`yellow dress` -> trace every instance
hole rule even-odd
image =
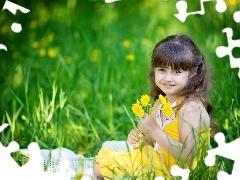
[[[98,153],[95,158],[99,165],[99,169],[101,173],[105,179],[120,179],[124,177],[129,177],[133,179],[152,179],[157,176],[162,176],[166,179],[169,179],[170,175],[170,169],[174,164],[178,165],[183,168],[192,168],[196,167],[197,161],[200,157],[195,157],[193,161],[190,164],[182,163],[183,161],[176,159],[169,154],[161,147],[156,151],[152,146],[146,145],[144,147],[130,151],[126,151],[120,150],[117,152],[110,149],[106,147],[102,147]],[[169,136],[179,141],[178,123],[178,117],[174,115],[174,119],[169,123],[162,128]],[[210,131],[207,130],[203,132],[199,131],[200,136],[198,146],[199,154],[201,154],[201,144],[205,144],[210,144]]]

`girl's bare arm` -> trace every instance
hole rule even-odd
[[[181,158],[185,162],[189,162],[193,159],[193,155],[198,141],[197,130],[198,130],[204,127],[209,127],[210,118],[204,107],[200,101],[193,101],[183,105],[177,113],[179,118],[179,141],[176,140],[169,136],[162,130],[157,126],[154,119],[150,116],[146,114],[142,120],[144,125],[141,124],[137,127],[144,133],[146,133],[159,143],[161,147],[165,150],[172,156],[177,159]]]

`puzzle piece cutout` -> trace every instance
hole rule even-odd
[[[12,173],[12,169],[18,169],[19,167],[19,166],[16,162],[11,156],[11,153],[19,150],[19,145],[14,141],[13,141],[6,147],[4,147],[0,142],[0,161],[1,159],[0,166],[0,174],[5,173],[5,174],[7,177],[11,175]]]
[[[21,6],[18,5],[7,0],[6,0],[4,6],[3,5],[3,10],[7,9],[8,10],[15,15],[16,15],[16,11],[19,10],[23,13],[28,13],[30,10]]]
[[[190,15],[194,15],[197,14],[201,15],[205,14],[205,11],[203,3],[205,2],[212,1],[216,1],[216,4],[215,9],[220,13],[224,12],[227,8],[226,3],[225,4],[224,0],[200,0],[200,4],[201,8],[199,11],[191,12],[187,12],[188,5],[186,1],[185,0],[181,0],[176,3],[176,7],[178,11],[178,14],[173,15],[181,21],[181,22],[185,22],[186,18]]]
[[[9,126],[7,123],[5,123],[1,125],[0,128],[0,132],[2,132],[5,128]]]
[[[181,176],[182,178],[182,180],[188,180],[189,175],[190,171],[189,169],[183,169],[176,165],[175,165],[171,167],[171,174],[176,177],[177,176]]]
[[[3,7],[3,10],[7,9],[8,10],[13,14],[16,15],[16,11],[19,10],[23,13],[28,13],[30,10],[18,5],[7,0],[6,1]],[[17,33],[21,32],[22,28],[21,24],[15,23],[14,22],[11,26],[12,31],[16,33]]]
[[[105,0],[105,3],[112,3],[120,0]]]
[[[22,179],[27,180],[38,179],[53,180],[51,179],[66,180],[70,180],[70,177],[67,177],[65,174],[66,171],[71,170],[69,167],[70,163],[65,160],[61,160],[59,169],[60,169],[59,173],[51,172],[50,171],[44,172],[42,164],[43,159],[40,153],[40,149],[37,143],[33,142],[28,146],[29,154],[29,161],[21,167],[19,166],[15,160],[11,157],[11,153],[19,150],[19,145],[16,141],[11,141],[7,147],[4,147],[0,141],[0,178],[1,180],[10,179]],[[4,130],[8,125],[9,124],[4,124],[0,126],[0,132]]]
[[[182,180],[188,180],[189,175],[190,171],[189,169],[184,169],[180,168],[178,165],[173,165],[171,168],[170,172],[172,176],[173,175],[175,177],[179,176],[182,177]],[[155,180],[164,180],[164,177],[159,176],[154,179]]]
[[[230,28],[228,27],[224,29],[223,30],[222,32],[226,33],[227,38],[228,42],[228,47],[220,46],[216,48],[216,55],[221,58],[227,55],[229,56],[230,64],[231,68],[239,68],[238,76],[240,79],[240,58],[234,58],[232,54],[232,52],[233,48],[238,47],[240,48],[240,39],[234,40],[232,38],[233,34],[233,30]],[[239,18],[240,12],[239,10],[237,13],[236,11],[234,15],[238,17],[235,17],[235,21],[240,21],[240,16]]]
[[[17,10],[20,10],[21,12],[26,14],[27,13],[31,10],[28,9],[23,7],[11,2],[7,0],[6,0],[2,10],[7,10],[11,12],[12,14],[16,15]],[[11,28],[13,32],[18,33],[22,31],[22,27],[21,24],[17,23],[13,22],[15,23],[12,23]],[[6,51],[7,51],[7,47],[3,44],[0,44],[0,50],[2,49]]]
[[[164,177],[163,177],[157,176],[159,177],[155,177],[154,180],[165,180]]]
[[[213,166],[215,163],[216,155],[217,155],[230,159],[234,161],[234,165],[232,170],[232,174],[231,175],[223,171],[218,172],[217,179],[220,180],[227,180],[225,179],[231,180],[235,180],[239,179],[240,175],[240,170],[239,172],[240,166],[240,158],[239,154],[240,144],[240,140],[239,138],[231,142],[227,143],[225,143],[225,137],[223,133],[217,133],[214,137],[215,141],[218,143],[218,147],[213,149],[208,150],[208,154],[205,159],[205,164],[208,166]]]
[[[233,17],[235,21],[235,22],[240,23],[240,11],[236,11],[233,16]]]

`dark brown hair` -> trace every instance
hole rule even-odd
[[[200,99],[203,103],[208,113],[210,114],[212,110],[212,107],[208,97],[209,83],[209,78],[208,71],[205,58],[198,47],[192,39],[187,35],[183,34],[181,35],[176,35],[170,36],[158,42],[153,50],[151,58],[151,64],[150,79],[152,84],[151,95],[154,99],[158,98],[160,94],[165,95],[161,89],[156,86],[155,81],[154,68],[159,67],[166,67],[170,66],[173,70],[195,71],[198,73],[190,78],[182,91],[178,93],[178,97],[183,97],[183,104],[192,98],[196,98]],[[180,105],[179,109],[181,107],[181,103]]]

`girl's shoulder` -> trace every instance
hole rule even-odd
[[[201,97],[201,99],[197,98],[190,98],[186,100],[181,102],[182,103],[178,111],[181,111],[179,112],[189,110],[193,111],[206,110],[204,105],[204,101]]]
[[[183,103],[177,112],[179,119],[183,121],[187,120],[187,122],[193,124],[197,123],[198,124],[202,120],[205,125],[209,126],[210,122],[210,117],[203,103],[202,99],[196,98],[193,98],[189,99],[184,102]]]

